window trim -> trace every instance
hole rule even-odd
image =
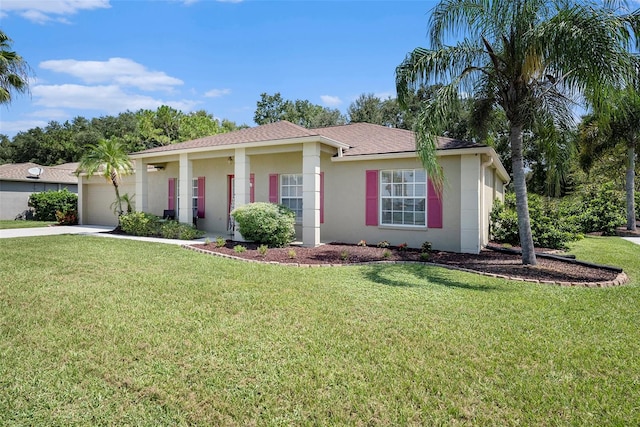
[[[279,203],[285,206],[282,199],[299,199],[300,203],[300,216],[297,215],[297,211],[293,210],[296,212],[295,224],[301,224],[303,219],[303,197],[304,199],[303,190],[303,173],[285,173],[283,174],[279,174],[278,179],[278,187]],[[299,183],[295,185],[291,185],[287,184],[287,187],[291,188],[295,188],[299,187],[301,195],[293,197],[289,195],[287,196],[283,196],[284,193],[283,188],[284,190],[283,177],[297,177],[297,181],[299,178]]]
[[[428,214],[428,186],[429,180],[425,170],[420,168],[397,168],[393,169],[379,169],[378,174],[377,198],[378,204],[378,227],[383,228],[399,228],[406,229],[423,230],[428,228],[428,223],[429,219]],[[383,199],[390,199],[391,201],[399,199],[404,199],[421,200],[424,206],[424,211],[416,211],[414,206],[414,210],[410,211],[402,211],[402,213],[423,213],[424,217],[424,224],[415,224],[415,216],[412,224],[399,224],[391,222],[385,222],[383,214]],[[424,196],[385,196],[383,190],[383,185],[392,185],[395,183],[384,183],[382,177],[384,173],[391,173],[393,175],[398,172],[404,173],[408,171],[413,172],[414,180],[408,183],[403,182],[399,184],[403,185],[410,184],[414,186],[421,184],[424,186]],[[415,178],[418,172],[424,173],[424,181],[416,181]],[[392,221],[393,219],[393,208],[392,210]]]

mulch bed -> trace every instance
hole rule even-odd
[[[617,285],[621,278],[617,271],[592,265],[583,265],[561,259],[537,258],[538,264],[534,266],[522,266],[520,255],[498,252],[491,250],[484,250],[479,254],[463,254],[437,251],[431,252],[426,263],[433,263],[494,276],[575,286],[586,286],[597,283],[601,286]],[[305,265],[339,265],[378,262],[425,262],[418,250],[406,249],[402,250],[396,247],[383,248],[335,243],[323,245],[315,248],[292,246],[285,248],[269,248],[265,255],[258,254],[257,244],[229,241],[223,247],[216,247],[215,242],[208,244],[195,244],[189,246],[201,251],[216,253],[252,261]],[[234,250],[235,245],[241,245],[247,248],[246,252],[239,253]],[[625,282],[627,276],[622,273]],[[388,255],[384,255],[386,249]]]

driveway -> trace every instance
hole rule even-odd
[[[79,225],[75,226],[57,226],[41,227],[27,228],[5,229],[0,230],[0,238],[30,237],[37,236],[59,235],[68,234],[93,234],[108,231],[113,229],[113,226],[83,225]]]
[[[640,245],[640,237],[623,237],[623,239],[627,240],[636,244]]]
[[[203,243],[206,237],[201,239],[187,240],[168,239],[147,237],[122,235],[104,233],[113,230],[114,226],[86,225],[77,225],[75,226],[56,226],[28,228],[6,229],[0,230],[0,239],[5,238],[13,238],[71,234],[94,235],[100,237],[127,239],[160,243],[181,245],[186,244]]]

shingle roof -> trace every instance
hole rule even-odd
[[[412,131],[365,123],[353,123],[345,125],[311,129],[307,129],[286,121],[277,122],[227,133],[214,135],[180,143],[157,147],[135,153],[139,154],[160,153],[178,150],[232,145],[237,144],[308,137],[324,137],[350,146],[342,152],[346,156],[399,153],[415,151],[415,137]],[[482,145],[450,138],[438,137],[438,149],[445,150],[465,148],[482,147]]]
[[[196,148],[221,146],[245,143],[298,138],[318,135],[318,133],[286,121],[281,121],[273,123],[267,124],[251,128],[247,128],[232,132],[214,135],[180,143],[157,147],[139,152],[133,154],[143,154]]]
[[[415,152],[415,135],[412,131],[366,123],[351,123],[353,124],[314,129],[310,129],[328,138],[348,144],[351,147],[343,152],[344,156],[402,153],[403,152]],[[480,147],[481,145],[455,139],[443,137],[439,137],[437,142],[439,150]]]
[[[77,184],[78,179],[74,174],[77,167],[77,163],[71,163],[55,166],[43,166],[29,162],[30,163],[8,164],[0,165],[0,180],[13,181],[35,181],[52,183],[73,184]],[[32,168],[39,168],[43,170],[38,177],[28,172]]]

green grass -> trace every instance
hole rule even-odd
[[[607,289],[567,288],[506,281],[421,265],[395,265],[308,269],[246,263],[208,256],[169,245],[84,236],[55,236],[3,240],[0,258],[0,425],[601,425],[638,425],[640,421],[640,286],[640,246],[615,238],[587,238],[571,248],[580,258],[622,266],[633,277],[630,285]]]
[[[0,220],[0,229],[28,228],[45,227],[56,224],[56,222],[38,221],[11,220]]]

